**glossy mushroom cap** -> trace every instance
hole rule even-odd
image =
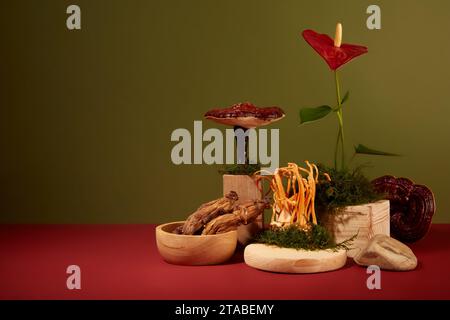
[[[378,178],[371,182],[376,190],[386,195],[387,199],[390,200],[390,217],[391,233],[393,237],[401,241],[408,242],[414,242],[424,237],[427,233],[430,227],[435,210],[435,199],[431,190],[423,185],[418,185],[406,178],[397,178],[393,176],[387,175]]]
[[[254,128],[270,124],[281,119],[285,116],[284,111],[278,107],[258,107],[248,102],[246,103],[242,103],[236,104],[228,108],[216,109],[210,110],[205,114],[205,118],[221,124],[232,126],[236,126],[248,129],[250,128]]]

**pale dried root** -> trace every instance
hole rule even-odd
[[[226,196],[209,202],[200,206],[197,210],[189,216],[183,226],[182,230],[182,234],[188,235],[192,235],[197,233],[208,223],[212,220],[221,215],[233,212],[235,206],[235,202],[238,200],[238,196],[236,192],[230,191]]]
[[[222,233],[237,229],[239,225],[243,224],[245,225],[255,220],[258,216],[262,214],[265,208],[269,207],[269,202],[266,200],[251,200],[246,202],[235,207],[233,213],[222,215],[209,222],[205,227],[201,235],[206,235]]]
[[[218,217],[208,223],[203,230],[202,235],[208,235],[222,233],[234,230],[238,227],[239,223],[239,217],[233,213],[229,213]]]

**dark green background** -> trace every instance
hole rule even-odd
[[[309,160],[331,162],[336,132],[336,121],[332,116],[319,123],[299,128],[297,114],[300,107],[334,103],[333,74],[299,35],[306,27],[333,35],[335,23],[340,20],[344,26],[344,42],[368,45],[369,53],[344,67],[341,73],[344,89],[351,89],[351,97],[345,111],[346,128],[349,145],[360,142],[380,149],[404,154],[399,158],[360,158],[359,162],[372,162],[367,174],[372,178],[386,173],[408,177],[433,189],[438,207],[434,222],[450,222],[450,202],[448,194],[450,153],[449,148],[450,126],[450,1],[400,0],[378,1],[222,0],[98,1],[0,1],[0,151],[0,221],[38,223],[126,223],[159,222],[181,219],[200,203],[219,196],[221,192],[221,178],[217,173],[217,166],[174,166],[170,159],[170,133],[177,128],[184,127],[192,130],[194,120],[199,120],[207,109],[249,100],[259,105],[280,105],[288,116],[272,127],[280,127],[280,162]],[[77,3],[82,9],[82,31],[69,31],[66,27],[66,6]],[[382,11],[382,30],[372,32],[366,28],[366,7],[371,4],[379,4]]]

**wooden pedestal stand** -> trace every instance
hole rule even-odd
[[[344,241],[357,234],[356,238],[350,246],[352,249],[347,252],[347,255],[352,258],[363,248],[367,245],[368,240],[377,234],[390,235],[390,208],[388,200],[382,200],[378,202],[354,206],[349,206],[336,213],[320,213],[320,223],[328,229],[335,238],[336,243]]]
[[[346,250],[343,249],[335,251],[331,250],[320,250],[314,251],[300,250],[289,248],[283,248],[261,244],[250,244],[245,248],[244,257],[246,264],[257,269],[274,272],[287,273],[313,273],[330,271],[342,268],[345,264],[347,259]]]
[[[257,188],[254,177],[246,175],[229,175],[225,174],[223,177],[223,193],[224,195],[231,191],[235,191],[238,195],[239,199],[238,204],[242,203],[248,200],[258,200],[262,199],[262,195],[261,191]],[[254,222],[247,225],[243,225],[238,227],[238,240],[241,245],[246,245],[249,241],[256,233],[262,229],[264,218],[262,214]]]

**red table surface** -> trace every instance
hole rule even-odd
[[[155,241],[155,225],[0,225],[0,299],[450,299],[450,225],[433,225],[427,237],[411,246],[420,261],[417,269],[410,272],[381,271],[381,290],[368,290],[366,283],[368,276],[366,269],[356,265],[349,259],[346,266],[338,271],[314,274],[279,274],[260,271],[246,266],[243,261],[242,252],[237,252],[229,263],[215,266],[181,266],[166,264],[158,254]],[[81,290],[68,290],[66,286],[67,276],[66,267],[75,264],[81,268]]]

